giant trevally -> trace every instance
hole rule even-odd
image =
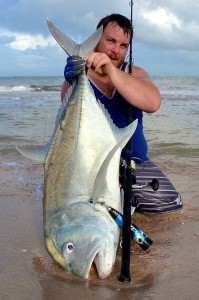
[[[101,202],[121,212],[122,205],[119,181],[119,164],[121,151],[135,130],[137,123],[135,122],[123,129],[117,128],[113,123],[108,113],[102,104],[96,99],[85,72],[78,76],[76,84],[71,87],[64,100],[60,115],[57,120],[54,132],[48,145],[35,152],[31,149],[17,148],[21,153],[30,158],[44,163],[44,233],[47,250],[58,264],[66,270],[74,273],[84,278],[88,278],[90,269],[94,261],[100,279],[106,278],[111,272],[114,265],[119,238],[119,230],[117,225],[111,217]],[[54,26],[52,22],[48,21],[48,25],[52,34],[68,55],[78,55],[83,57],[95,47],[101,35],[100,31],[95,32],[91,37],[79,45]]]

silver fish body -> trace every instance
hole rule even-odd
[[[120,212],[122,206],[119,183],[119,163],[121,151],[133,133],[136,127],[136,122],[123,129],[118,129],[113,123],[108,113],[101,103],[97,101],[85,73],[78,76],[77,83],[66,97],[60,119],[57,123],[54,133],[50,142],[45,148],[45,156],[41,152],[41,162],[44,158],[44,235],[47,249],[54,259],[66,270],[74,273],[84,278],[88,278],[90,269],[94,261],[98,272],[98,276],[102,279],[108,277],[112,270],[114,265],[119,238],[119,229],[104,207],[99,203],[104,202]],[[49,27],[54,36],[68,54],[85,54],[85,50],[91,51],[90,46],[97,45],[97,39],[89,39],[81,45],[77,45],[62,33],[49,21]],[[21,153],[31,158],[31,151],[18,148]],[[68,42],[71,49],[66,51]],[[99,38],[99,34],[94,34],[95,37]]]

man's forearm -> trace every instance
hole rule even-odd
[[[142,72],[143,77],[138,77],[133,74],[133,75],[123,72],[119,68],[114,68],[112,72],[108,75],[111,81],[117,90],[122,96],[127,101],[134,106],[146,112],[150,113],[155,112],[159,108],[161,103],[161,99],[160,94],[157,88],[153,83],[147,73]],[[141,72],[139,70],[135,70],[135,73]]]

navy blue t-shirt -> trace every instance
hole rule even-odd
[[[112,97],[109,98],[97,88],[97,86],[90,80],[91,85],[94,91],[96,97],[105,107],[108,111],[115,125],[120,128],[124,128],[127,124],[126,120],[126,116],[129,105],[127,101],[125,101],[121,95],[115,90]],[[143,130],[143,114],[141,110],[137,108],[133,107],[133,120],[138,119],[138,124],[136,129],[131,139],[132,143],[132,158],[138,163],[148,160],[147,154],[148,150],[147,142],[146,141]],[[123,63],[121,70],[124,71],[127,63]],[[125,157],[125,148],[122,151],[122,157]]]

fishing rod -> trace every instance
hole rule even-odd
[[[124,177],[123,184],[124,194],[123,215],[122,238],[122,251],[121,272],[119,277],[119,281],[124,282],[131,282],[130,265],[130,255],[131,233],[131,217],[132,195],[132,184],[136,184],[136,177],[131,164],[132,151],[131,138],[127,144],[125,148],[126,154],[126,161],[124,169],[123,167]],[[133,116],[133,107],[129,104],[126,115],[126,125],[132,124]],[[131,35],[129,54],[129,74],[132,74],[132,43],[133,31]],[[131,14],[130,21],[133,29],[133,1],[130,1],[129,4],[131,8]]]

